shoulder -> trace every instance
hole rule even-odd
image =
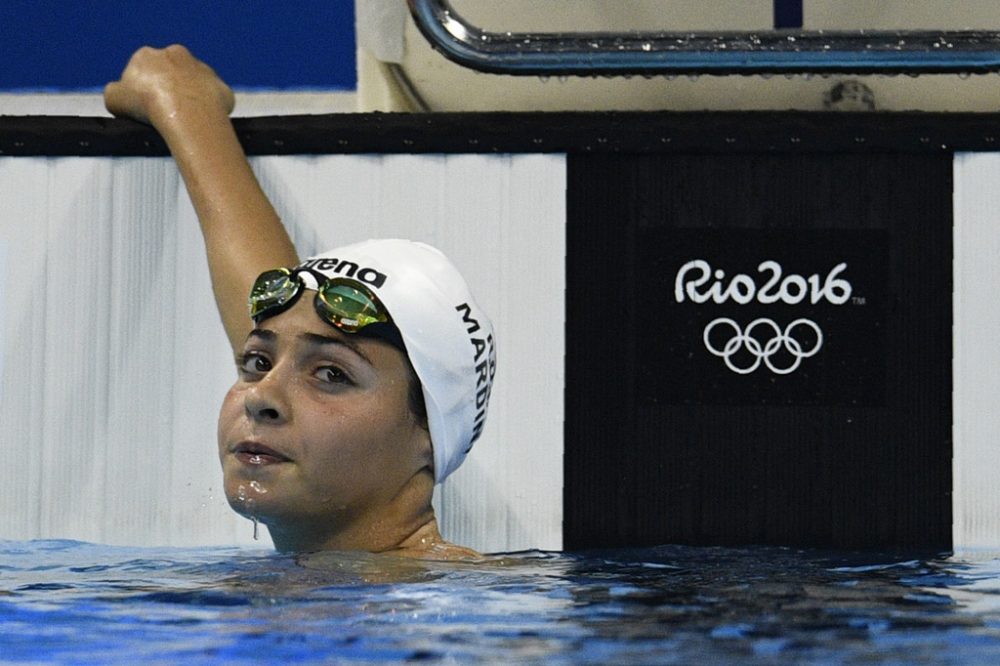
[[[409,558],[439,561],[455,561],[476,562],[484,560],[483,555],[472,549],[442,540],[427,546],[421,547],[401,548],[391,552],[392,555]]]

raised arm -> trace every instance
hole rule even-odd
[[[240,350],[251,327],[246,304],[250,286],[259,273],[278,266],[289,266],[298,263],[296,252],[280,219],[252,173],[229,118],[234,105],[233,93],[211,68],[198,60],[183,46],[174,45],[163,49],[142,48],[133,55],[119,80],[108,84],[104,92],[106,107],[116,116],[128,117],[153,125],[165,140],[177,164],[200,222],[205,241],[214,293],[226,332],[234,351]]]

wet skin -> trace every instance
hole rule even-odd
[[[429,434],[409,409],[408,397],[410,370],[403,353],[383,341],[343,333],[319,319],[314,310],[310,290],[289,310],[263,321],[249,335],[237,363],[239,377],[226,396],[219,418],[219,449],[227,498],[236,511],[266,524],[280,550],[312,550],[335,549],[381,551],[400,547],[434,519],[429,499],[433,488],[432,455]]]

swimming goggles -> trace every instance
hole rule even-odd
[[[384,307],[372,291],[356,280],[341,277],[331,278],[309,271],[316,278],[318,286],[314,300],[314,308],[322,320],[346,333],[359,333],[371,337],[379,337],[405,351],[401,335]],[[249,295],[249,313],[256,326],[265,318],[277,315],[292,307],[306,287],[299,274],[306,269],[289,269],[284,267],[265,271],[256,279]]]

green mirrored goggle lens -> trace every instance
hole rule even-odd
[[[362,284],[347,278],[332,278],[322,282],[316,294],[314,305],[317,312],[324,320],[346,332],[353,333],[373,323],[386,323],[391,321],[375,295]],[[285,268],[279,268],[262,273],[254,283],[249,298],[250,317],[258,324],[265,316],[274,316],[292,305],[304,287],[301,279],[295,271]]]
[[[379,322],[388,322],[389,318],[373,294],[358,283],[350,280],[336,278],[325,282],[320,287],[315,300],[316,308],[320,315],[330,323],[347,332],[355,332],[368,325]]]
[[[281,308],[293,300],[302,287],[300,282],[288,269],[274,269],[261,274],[254,283],[249,296],[249,309],[251,318],[256,321],[263,313],[277,308]]]

